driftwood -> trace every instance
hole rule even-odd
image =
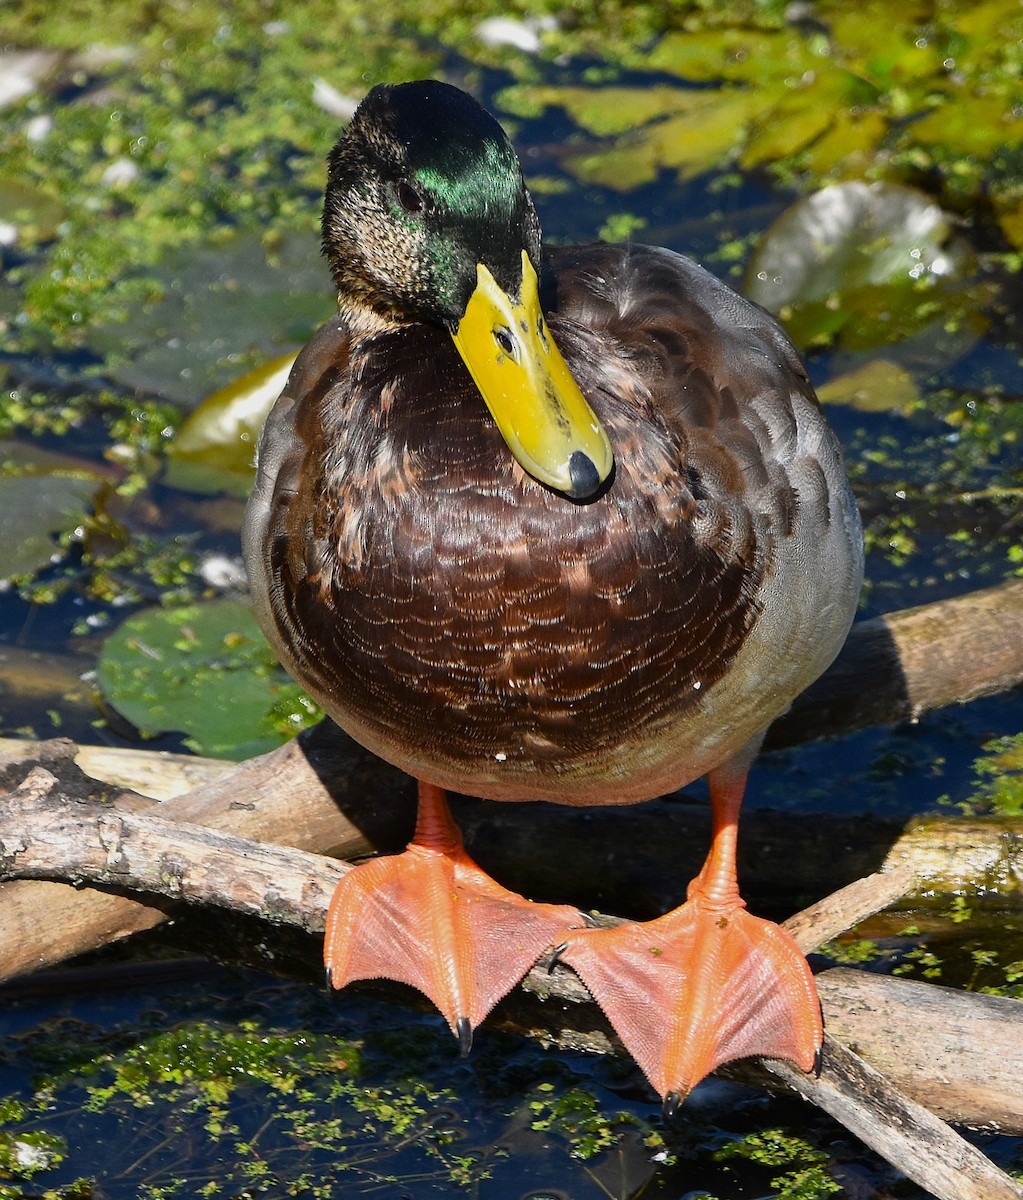
[[[92,799],[54,795],[59,780],[39,766],[0,804],[0,874],[72,879],[139,890],[171,900],[222,906],[307,930],[321,929],[328,897],[347,866],[296,850],[258,843],[193,824],[169,822],[157,812],[120,810]],[[970,1053],[941,1060],[931,1039],[947,1031],[930,1003],[930,1024],[920,1021],[911,990],[935,991],[925,985],[895,985],[901,994],[886,1002],[884,992],[894,981],[875,980],[873,997],[852,972],[828,972],[821,987],[827,1022],[844,1024],[845,1037],[886,1043],[879,1016],[899,1014],[901,1047],[923,1033],[925,1041],[915,1045],[915,1059],[929,1064],[925,1075],[938,1105],[961,1104],[956,1089],[976,1103],[984,1121],[1007,1130],[1023,1129],[1017,1081],[1023,1071],[1023,1039],[1016,1035],[1020,1027],[1014,1001],[958,996],[956,1037],[966,1039]],[[816,1081],[778,1062],[761,1066],[827,1111],[941,1200],[996,1200],[1023,1196],[1023,1191],[934,1115],[846,1047],[829,1037],[822,1074]],[[842,898],[794,928],[803,949],[812,949],[840,919],[835,912],[863,913],[870,907],[861,888],[852,885],[853,908]],[[531,986],[546,998],[583,999],[586,994],[572,974],[560,967],[552,975],[541,967],[531,972]],[[890,872],[882,873],[874,892],[879,903],[917,879],[915,850],[901,847]],[[593,1034],[573,1031],[570,1009],[548,1005],[546,1012],[568,1014],[557,1036],[567,1044],[594,1043]],[[953,1078],[945,1088],[934,1089],[934,1076],[947,1070]],[[857,1013],[866,1013],[867,1024],[858,1023]]]
[[[1023,578],[951,599],[885,615],[855,624],[841,653],[831,668],[794,703],[789,713],[774,723],[764,745],[769,749],[869,726],[916,719],[927,712],[1011,689],[1023,682]]]
[[[627,810],[580,810],[546,805],[539,820],[534,806],[455,801],[469,849],[485,867],[522,893],[636,917],[656,915],[680,900],[683,881],[699,867],[708,832],[707,806],[664,799]],[[402,848],[411,833],[415,792],[409,781],[325,723],[278,750],[237,767],[203,764],[209,780],[194,791],[161,803],[161,815],[236,833],[260,842],[280,843],[348,859]],[[750,812],[744,819],[740,871],[753,909],[768,915],[784,915],[824,892],[878,871],[902,825],[861,816],[851,820],[816,815],[813,821],[794,821],[791,816]],[[0,885],[0,979],[39,969],[109,941],[154,926],[163,916],[134,900],[53,884],[17,881]],[[1016,841],[984,823],[956,822],[921,826],[913,853],[927,856],[926,873],[935,888],[951,892],[981,879],[989,888],[1016,886],[1023,875]],[[112,790],[80,774],[71,778],[72,743],[0,743],[0,784],[5,761],[9,786],[16,785],[36,762],[53,768],[71,794],[105,796]],[[112,756],[85,747],[79,756],[87,762]],[[133,755],[122,752],[113,758],[124,776]],[[608,871],[608,846],[615,846],[614,870]],[[145,803],[133,793],[128,804]]]
[[[1010,1200],[1023,1196],[1023,1188],[993,1164],[981,1151],[957,1135],[927,1109],[904,1096],[858,1056],[826,1034],[824,1052],[829,1068],[816,1080],[809,1080],[784,1063],[769,1063],[765,1066],[806,1098],[821,1107],[873,1149],[940,1200]]]
[[[1023,1015],[1018,1001],[836,967],[818,975],[818,985],[827,1014],[830,1033],[879,1069],[902,1090],[939,1115],[955,1120],[956,1112],[970,1112],[971,1124],[1023,1135]]]
[[[53,773],[37,767],[17,790],[6,795],[0,808],[0,875],[88,882],[249,914],[312,933],[320,933],[329,896],[349,866],[320,856],[246,839],[188,823],[168,822],[157,808],[133,812],[92,801],[67,798]],[[845,1042],[863,1049],[870,1062],[938,1113],[970,1124],[1023,1134],[1023,1017],[1018,1002],[836,968],[819,977],[830,1030]],[[891,850],[884,870],[846,887],[785,923],[805,952],[810,953],[838,933],[908,893],[942,860],[933,852],[936,839],[918,828],[904,835]],[[565,969],[550,976],[542,965],[531,974],[530,989],[546,998],[577,1000],[586,996]],[[1018,853],[1023,821],[992,827],[1010,862]],[[577,1046],[582,1032],[568,1024],[555,1033]],[[970,824],[969,844],[977,846],[977,826]]]

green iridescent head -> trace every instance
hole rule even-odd
[[[539,272],[541,230],[514,151],[500,125],[468,95],[450,85],[431,80],[372,88],[329,157],[323,221],[323,246],[340,290],[383,315],[457,323],[475,286],[477,262],[485,262],[496,279],[511,292],[519,288],[523,248]]]

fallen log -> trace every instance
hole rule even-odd
[[[472,854],[507,885],[528,895],[641,918],[657,915],[680,901],[684,881],[697,870],[706,847],[709,817],[706,805],[672,798],[622,809],[579,810],[549,804],[538,821],[535,807],[455,800],[454,805]],[[204,764],[210,780],[195,791],[160,804],[160,814],[168,819],[191,821],[251,838],[349,858],[401,849],[412,830],[415,791],[409,780],[324,723],[277,751],[224,771],[221,765]],[[739,870],[753,911],[780,918],[826,893],[879,871],[904,829],[900,821],[818,815],[811,821],[794,820],[791,814],[752,811],[745,816]],[[0,884],[0,979],[35,970],[158,923],[162,914],[131,899],[32,881]],[[1015,823],[952,821],[924,822],[913,835],[911,856],[936,890],[955,891],[978,884],[1004,891],[1019,888],[1023,870]],[[0,786],[15,786],[36,762],[55,772],[67,794],[108,797],[112,790],[79,771],[72,742],[0,743]],[[117,798],[114,802],[135,809],[147,802],[135,793]],[[845,929],[855,921],[845,912],[837,925]],[[122,775],[128,760],[117,756]],[[870,895],[875,883],[862,885]]]
[[[840,655],[825,674],[793,703],[791,710],[773,724],[764,743],[767,750],[869,726],[919,719],[924,713],[1009,690],[1023,681],[1023,578],[957,597],[881,616],[855,624]]]
[[[197,825],[169,822],[156,812],[119,810],[96,800],[59,795],[57,777],[37,766],[15,791],[0,797],[0,875],[40,876],[143,890],[169,899],[228,908],[308,930],[321,929],[329,896],[348,866],[292,849],[260,844]],[[887,1004],[865,1002],[865,991],[853,972],[829,972],[821,994],[829,1027],[840,1015],[848,1037],[869,1036],[855,1021],[862,1011],[875,1035],[873,1048],[895,1045],[900,1051],[923,1035],[914,1057],[931,1059],[924,1078],[933,1086],[937,1043],[947,1052],[937,1071],[950,1077],[934,1097],[945,1109],[954,1098],[960,1108],[950,1116],[964,1121],[963,1103],[980,1103],[983,1123],[1023,1131],[1017,1082],[1023,1069],[1023,1028],[1015,1002],[959,995],[953,1031],[945,1030],[941,1004],[923,1003],[928,1019],[922,1021],[915,993],[928,997],[934,988],[877,979],[873,991],[896,984],[897,999]],[[912,1097],[830,1036],[820,1077],[812,1080],[784,1064],[767,1063],[760,1066],[829,1112],[911,1178],[942,1200],[1020,1200],[1023,1189]],[[547,998],[585,999],[585,990],[564,967],[549,973],[540,968],[531,972],[532,987]],[[809,918],[799,928],[800,945],[809,949],[822,936]],[[892,871],[910,883],[913,871],[904,852]],[[879,1025],[897,1013],[899,1036],[886,1035]],[[830,929],[835,917],[821,907],[821,924]],[[565,1013],[563,1006],[547,1006],[546,1013]],[[556,1036],[571,1041],[571,1031],[563,1028]],[[911,1088],[917,1083],[913,1070],[905,1074]]]
[[[946,1119],[956,1120],[955,1112],[970,1112],[969,1126],[1023,1135],[1023,1005],[1019,1001],[837,967],[820,974],[817,980],[831,1035],[864,1058],[916,1101]]]
[[[826,1034],[824,1053],[828,1068],[816,1081],[803,1076],[787,1063],[765,1062],[766,1069],[787,1082],[805,1098],[822,1108],[897,1168],[940,1200],[1013,1200],[1023,1195],[1023,1187],[994,1165],[978,1148],[961,1138],[926,1108],[908,1098],[854,1053]]]

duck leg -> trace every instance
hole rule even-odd
[[[737,823],[750,757],[744,756],[709,773],[714,840],[704,866],[689,886],[685,904],[664,916],[646,923],[631,922],[610,929],[583,929],[570,933],[558,957],[575,969],[671,1113],[703,1077],[725,1062],[752,1055],[791,1060],[807,1072],[818,1066],[823,1034],[820,1005],[808,963],[791,937],[781,927],[748,914],[738,888],[736,872]]]
[[[420,781],[417,826],[413,839],[403,853],[371,860],[350,870],[335,890],[327,915],[324,952],[328,983],[338,989],[357,979],[384,978],[406,983],[424,992],[445,1016],[465,1055],[471,1047],[472,1031],[539,958],[544,950],[563,939],[566,930],[580,923],[580,914],[569,906],[535,904],[500,886],[468,856],[442,789]]]

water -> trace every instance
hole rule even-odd
[[[0,1022],[7,1038],[0,1091],[26,1107],[6,1109],[0,1151],[13,1155],[12,1195],[108,1196],[471,1195],[487,1200],[603,1197],[922,1196],[837,1126],[805,1106],[714,1080],[698,1089],[677,1125],[666,1131],[651,1093],[627,1062],[554,1051],[485,1027],[469,1062],[461,1062],[438,1018],[403,1004],[398,990],[353,993],[329,1007],[319,987],[238,969],[158,978],[101,956],[93,983],[69,974],[44,994],[8,996]],[[80,192],[62,175],[52,139],[18,155],[61,195],[66,228],[3,249],[3,457],[49,481],[77,471],[96,479],[92,502],[47,526],[43,559],[23,582],[0,592],[0,734],[138,746],[137,734],[95,694],[92,676],[106,636],[126,615],[163,603],[235,593],[242,497],[180,487],[164,474],[163,452],[183,414],[256,361],[298,346],[331,308],[330,285],[314,237],[319,171],[333,119],[312,110],[302,87],[267,99],[268,78],[323,35],[303,10],[292,32],[261,34],[241,16],[223,39],[270,39],[262,74],[237,64],[237,97],[201,37],[194,47],[209,87],[205,118],[190,99],[195,162],[170,143],[159,161],[122,146],[115,110],[138,124],[133,138],[168,139],[163,66],[142,83],[136,67],[80,67],[74,86],[41,84],[30,109],[0,113],[11,146],[28,120],[51,116],[65,145],[88,144]],[[898,341],[810,346],[810,374],[823,385],[878,357],[903,365],[915,392],[897,407],[832,407],[870,537],[863,617],[992,585],[1017,568],[1021,366],[1018,334],[1007,315],[1017,283],[981,192],[905,168],[898,181],[919,184],[948,206],[973,263],[927,324]],[[737,285],[754,240],[814,184],[797,157],[775,172],[751,152],[737,162],[724,153],[685,180],[666,168],[627,192],[579,177],[578,148],[606,145],[556,105],[516,120],[515,137],[550,240],[587,241],[606,228],[689,253]],[[1019,691],[888,729],[766,757],[751,777],[749,805],[784,809],[803,822],[822,811],[902,817],[969,800],[976,787],[974,763],[989,740],[1023,728]],[[444,51],[451,79],[468,74],[493,106],[507,87],[576,88],[604,69],[590,42],[587,54],[533,65]],[[182,181],[201,164],[188,234],[156,253],[136,223],[144,201],[163,205],[170,162]],[[1005,963],[1020,928],[1011,900],[998,923],[941,946],[948,978],[971,982],[971,939],[988,938]],[[141,240],[108,271],[138,288],[105,309],[109,283],[99,274],[92,299],[73,267],[101,272],[102,256],[83,212],[92,204],[113,247]],[[618,84],[633,89],[678,84],[663,63],[639,64],[643,40],[635,33]],[[755,54],[759,77],[735,51],[712,60],[737,87],[768,87],[780,63]],[[89,180],[126,155],[141,165],[141,184],[103,190]],[[251,139],[218,159],[206,127]],[[1007,1137],[987,1144],[1003,1165],[1020,1164],[1020,1144]],[[885,96],[884,85],[859,62],[855,30],[842,26],[853,66]],[[270,214],[252,222],[231,198],[243,192]],[[169,730],[146,745],[182,750],[182,735]],[[137,955],[165,957],[168,941],[154,936]],[[386,55],[364,28],[359,52]],[[862,98],[864,123],[888,101]],[[896,303],[883,288],[871,297],[881,308]],[[1012,174],[993,157],[999,187]],[[823,104],[809,89],[804,116]],[[45,280],[66,271],[64,292]],[[346,1064],[324,1072],[331,1054]]]

